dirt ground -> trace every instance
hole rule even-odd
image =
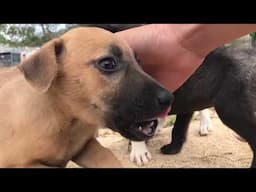
[[[146,165],[141,168],[249,168],[252,157],[252,153],[247,143],[240,141],[234,137],[233,131],[225,126],[218,118],[214,111],[211,111],[211,116],[213,127],[212,132],[207,136],[202,137],[198,135],[199,125],[199,120],[197,119],[193,120],[189,129],[187,141],[185,144],[181,153],[174,155],[164,155],[160,153],[160,147],[170,142],[171,135],[170,135],[172,127],[162,128],[159,134],[152,139],[148,144],[148,148],[154,158]],[[101,129],[98,139],[102,145],[112,150],[115,155],[122,163],[125,168],[138,168],[135,164],[129,161],[128,140],[116,133],[108,129]],[[72,163],[71,163],[67,167],[78,167]]]

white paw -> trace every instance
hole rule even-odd
[[[139,166],[141,166],[147,164],[152,158],[151,154],[150,153],[147,149],[145,142],[137,142],[131,141],[131,146],[130,161],[134,163]]]
[[[200,112],[200,123],[199,132],[200,136],[207,136],[210,130],[211,132],[212,130],[212,124],[211,119],[209,114],[208,109],[206,109],[201,111]]]

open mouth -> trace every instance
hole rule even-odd
[[[156,129],[158,125],[158,118],[162,118],[168,115],[168,114],[171,110],[171,107],[167,108],[164,112],[160,114],[156,117],[148,120],[138,122],[135,124],[138,132],[140,132],[144,136],[148,137],[152,137],[155,133]]]
[[[167,116],[171,109],[169,106],[168,108],[161,112],[157,112],[154,114],[149,115],[139,118],[135,120],[131,119],[127,119],[127,120],[121,116],[117,116],[117,118],[114,118],[114,121],[109,121],[107,122],[107,126],[111,128],[113,130],[120,133],[122,136],[130,140],[135,141],[143,141],[147,140],[151,138],[155,135],[159,122],[159,118],[162,118]]]
[[[144,121],[136,123],[136,126],[139,132],[146,136],[151,137],[153,136],[156,130],[158,124],[158,120],[157,119],[153,119],[155,120]]]

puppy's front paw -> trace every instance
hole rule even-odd
[[[145,142],[137,142],[131,141],[131,146],[130,161],[134,163],[139,166],[141,166],[147,164],[152,158],[151,154],[148,150],[146,146]]]
[[[182,145],[179,145],[171,143],[172,144],[168,144],[161,147],[161,149],[160,149],[162,154],[176,154],[180,152],[182,147]]]
[[[205,123],[200,123],[199,131],[199,135],[202,136],[207,136],[209,133],[209,124]]]
[[[202,136],[207,136],[212,129],[212,124],[208,110],[206,109],[207,110],[200,111],[200,120],[199,135]]]

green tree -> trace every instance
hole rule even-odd
[[[6,44],[10,46],[40,46],[51,39],[62,34],[62,33],[77,25],[69,24],[0,24],[0,44]]]
[[[251,38],[251,43],[252,47],[256,47],[256,32],[254,32],[250,34]]]
[[[131,27],[140,26],[140,24],[0,24],[0,44],[7,44],[7,45],[16,47],[19,46],[40,46],[46,42],[62,34],[68,30],[74,27],[80,27],[78,26],[89,27],[100,27],[113,32],[126,29]]]

